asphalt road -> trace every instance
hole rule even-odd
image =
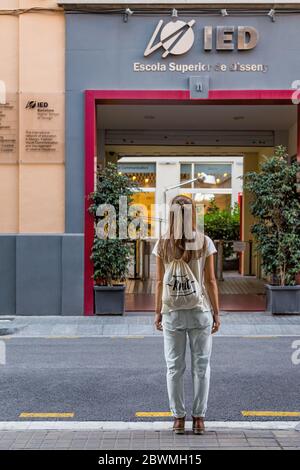
[[[6,340],[6,366],[0,365],[0,421],[11,420],[20,420],[19,415],[23,412],[75,412],[74,420],[119,420],[132,421],[165,419],[167,418],[135,418],[136,411],[168,411],[163,342],[161,337],[129,338],[110,338],[46,339],[13,338]],[[293,337],[265,338],[235,338],[215,337],[213,346],[211,390],[207,418],[209,420],[258,420],[275,418],[246,418],[241,415],[242,410],[300,411],[300,365],[294,365],[291,360]],[[190,413],[191,395],[190,358],[188,352],[187,361],[185,391],[188,416]],[[277,418],[286,420],[291,418]]]

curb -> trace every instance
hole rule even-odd
[[[1,336],[12,335],[19,332],[19,329],[17,328],[0,328],[0,338]]]
[[[0,431],[52,430],[102,430],[106,431],[119,430],[117,431],[130,430],[165,431],[172,430],[173,421],[140,422],[108,421],[75,421],[71,422],[63,421],[2,421],[0,424]],[[252,422],[238,421],[209,421],[205,423],[207,431],[222,430],[234,430],[238,429],[259,430],[273,430],[300,431],[300,422],[294,421],[259,421]],[[192,421],[186,421],[187,426],[192,427]]]

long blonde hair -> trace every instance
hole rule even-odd
[[[196,207],[195,203],[190,197],[183,195],[178,195],[172,199],[169,215],[169,224],[167,232],[160,240],[159,247],[160,255],[165,263],[179,258],[187,262],[188,262],[192,259],[199,259],[202,255],[205,249],[206,243],[204,233],[196,229]],[[188,213],[186,215],[186,209],[188,209]]]

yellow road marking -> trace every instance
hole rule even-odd
[[[279,417],[298,417],[300,416],[300,412],[292,411],[294,412],[284,411],[243,411],[241,412],[243,416],[263,416],[268,417],[266,416]]]
[[[47,336],[44,338],[49,339],[56,339],[54,340],[59,339],[78,339],[81,337],[77,336]]]
[[[274,339],[278,337],[279,336],[274,335],[272,336],[245,336],[242,338],[247,339]]]
[[[136,412],[135,415],[137,417],[167,417],[172,416],[172,413],[170,412]]]
[[[59,413],[39,412],[23,412],[18,416],[21,418],[73,418],[75,413],[71,412]]]
[[[126,339],[142,339],[145,337],[141,335],[132,335],[130,336],[126,336]]]
[[[123,336],[119,335],[121,336],[110,336],[110,339],[144,339],[144,336],[140,335],[129,335]]]

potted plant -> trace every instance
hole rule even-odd
[[[236,202],[233,207],[229,206],[223,209],[218,208],[218,207],[213,199],[209,205],[206,213],[204,216],[204,224],[207,235],[214,240],[240,240],[240,212],[238,204]],[[239,260],[233,249],[233,243],[224,243],[223,262],[223,266],[224,270],[237,270],[239,266]]]
[[[127,204],[131,203],[133,194],[136,184],[127,177],[119,172],[116,165],[109,163],[104,170],[98,171],[97,177],[96,190],[90,194],[91,204],[88,210],[94,215],[95,225],[95,234],[91,257],[93,261],[94,271],[93,277],[95,282],[94,288],[95,300],[95,314],[123,314],[125,306],[125,279],[131,251],[131,247],[126,238],[121,239],[119,231],[121,222],[125,224],[127,235],[127,207],[125,215],[120,212],[120,196],[127,197]]]
[[[267,302],[267,310],[274,314],[300,314],[300,286],[296,282],[297,276],[300,270],[300,195],[297,191],[297,172],[299,172],[299,165],[296,161],[290,162],[284,146],[277,146],[274,155],[264,161],[260,166],[260,173],[250,172],[244,176],[244,188],[249,191],[251,197],[250,210],[256,221],[252,226],[251,230],[257,242],[257,249],[261,254],[263,270],[270,282],[266,284]]]

